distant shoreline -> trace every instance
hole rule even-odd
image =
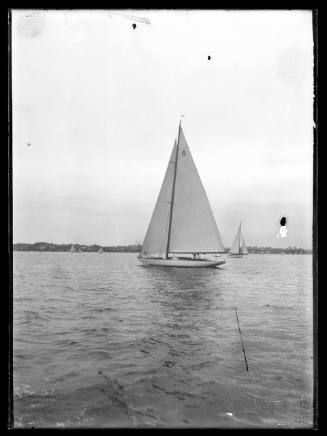
[[[96,244],[91,245],[75,244],[58,244],[42,242],[38,242],[36,243],[17,243],[13,244],[13,251],[31,251],[54,252],[71,252],[72,250],[76,252],[135,252],[135,253],[140,252],[142,247],[141,245],[113,246],[103,246]]]
[[[103,246],[96,244],[91,245],[73,244],[58,244],[42,242],[35,243],[17,243],[13,244],[13,251],[46,252],[92,252],[133,253],[139,253],[143,246],[138,244],[131,245]],[[252,247],[247,247],[249,253],[254,254],[312,254],[312,250],[295,247],[289,247],[284,249],[272,247],[260,247],[254,246]],[[227,253],[230,248],[226,248]]]

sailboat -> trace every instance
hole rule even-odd
[[[101,253],[99,254],[103,253],[103,249],[101,246],[98,251],[98,253]]]
[[[239,228],[231,248],[229,254],[229,256],[236,257],[241,257],[244,255],[248,255],[248,251],[246,246],[245,243],[244,238],[241,231],[241,224],[240,222]]]
[[[72,245],[71,244],[70,252],[72,253],[76,252],[76,250],[74,246]]]
[[[199,268],[214,267],[226,263],[223,259],[207,259],[205,254],[225,253],[226,251],[222,243],[218,229],[206,194],[186,141],[180,121],[178,131],[178,137],[175,141],[164,179],[161,188],[138,259],[143,265],[149,265],[171,267],[195,267]]]

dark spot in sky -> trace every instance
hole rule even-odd
[[[212,59],[211,58],[211,56],[208,56],[208,60]]]
[[[282,217],[280,221],[280,225],[283,226],[285,226],[287,221],[286,218],[287,217]]]
[[[132,24],[133,29],[135,29],[137,27],[135,23]]]
[[[27,146],[31,146],[31,143],[27,143]]]
[[[43,32],[45,25],[45,14],[41,11],[27,15],[21,16],[18,22],[18,31],[22,36],[34,38],[38,36]]]

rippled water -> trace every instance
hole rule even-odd
[[[34,253],[14,252],[14,355],[14,415],[16,427],[257,427],[312,427],[312,257],[308,255],[250,255],[243,258],[229,258],[223,267],[215,269],[198,269],[145,267],[139,264],[135,254],[103,253]],[[249,369],[247,373],[236,317],[236,305]]]

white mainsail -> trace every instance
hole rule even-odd
[[[204,252],[223,253],[225,252],[213,214],[206,194],[193,160],[181,127],[180,125],[178,139],[173,149],[166,173],[142,248],[141,255],[168,256],[168,253],[183,253]]]
[[[241,242],[241,225],[240,223],[239,228],[233,243],[230,249],[230,253],[233,254],[240,254]]]
[[[172,215],[171,234],[169,246],[169,252],[176,253],[191,252],[225,252],[213,214],[205,191],[192,157],[181,127],[180,126],[176,174],[176,179]]]

